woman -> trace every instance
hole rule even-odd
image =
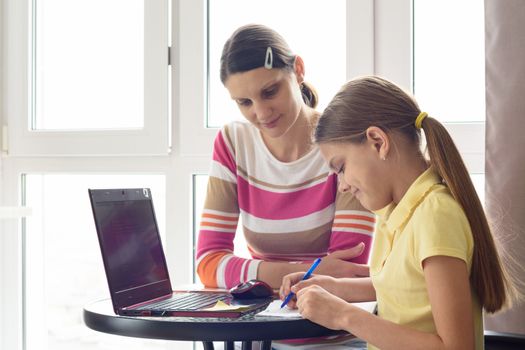
[[[326,327],[346,330],[368,342],[370,349],[483,349],[482,309],[490,313],[500,310],[508,301],[514,290],[500,261],[488,223],[467,170],[450,136],[442,124],[421,111],[413,98],[391,82],[377,77],[366,77],[348,82],[334,98],[320,118],[315,135],[324,157],[340,178],[340,191],[353,193],[364,207],[375,212],[379,217],[370,262],[370,278],[356,279],[336,279],[319,275],[301,283],[298,273],[284,277],[281,296],[291,291],[298,293],[296,305],[303,316]],[[347,302],[377,300],[378,316],[366,313]],[[421,129],[425,134],[429,156],[428,161],[421,151]]]
[[[255,278],[266,282],[274,288],[278,288],[285,274],[307,270],[311,261],[320,256],[325,256],[316,273],[340,277],[368,275],[367,262],[374,224],[374,215],[364,209],[351,194],[337,194],[337,176],[330,173],[312,139],[312,135],[319,113],[315,110],[318,94],[304,81],[305,66],[301,57],[293,54],[282,37],[274,31],[262,25],[248,25],[237,29],[224,45],[221,61],[221,80],[248,122],[234,122],[225,126],[216,137],[205,205],[199,235],[197,250],[197,271],[203,284],[210,287],[230,288],[242,282]],[[243,229],[252,259],[235,256],[233,241],[239,218],[242,218]]]

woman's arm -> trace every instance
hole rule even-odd
[[[230,288],[245,280],[256,277],[258,261],[238,257],[234,255],[234,238],[238,223],[240,210],[238,205],[237,194],[236,162],[230,148],[227,144],[226,129],[222,129],[218,134],[215,140],[205,203],[201,220],[197,245],[196,258],[197,272],[202,283],[208,287]]]
[[[336,329],[343,329],[383,350],[394,349],[404,349],[408,350],[423,349],[475,349],[474,325],[472,303],[467,267],[464,261],[456,258],[441,256],[434,256],[424,260],[423,265],[426,282],[437,334],[432,334],[415,330],[383,319],[360,309],[316,286],[305,287],[297,293],[299,310],[304,317],[329,328]]]

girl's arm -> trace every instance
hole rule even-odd
[[[424,272],[437,334],[432,334],[419,331],[387,321],[347,303],[342,299],[332,295],[320,287],[312,286],[303,289],[297,292],[299,310],[304,317],[329,328],[336,329],[343,329],[375,346],[384,350],[393,349],[404,349],[408,350],[423,349],[475,349],[475,344],[473,311],[468,273],[466,263],[462,260],[456,258],[443,256],[432,256],[423,261]]]
[[[368,266],[354,263],[346,261],[360,256],[365,248],[365,244],[359,244],[351,248],[335,252],[323,258],[322,262],[315,271],[316,274],[326,275],[338,277],[363,276],[369,275]],[[297,272],[299,281],[310,266],[312,262],[299,263],[277,262],[270,262],[262,261],[259,265],[257,276],[261,280],[265,281],[273,287],[278,288],[282,285],[284,276]]]
[[[320,286],[324,290],[346,302],[359,302],[372,301],[376,300],[376,295],[370,277],[360,278],[345,278],[339,279],[328,276],[314,275],[309,280],[301,281],[303,273],[296,273],[285,276],[278,296],[283,300],[291,291],[297,294],[301,290],[310,286]],[[290,308],[296,308],[296,300],[292,299],[288,304]]]

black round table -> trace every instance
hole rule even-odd
[[[221,341],[225,343],[225,349],[234,349],[234,341],[242,341],[242,349],[251,349],[251,341],[262,341],[263,349],[271,349],[271,340],[318,337],[342,334],[347,332],[331,330],[304,319],[248,315],[238,318],[203,318],[181,317],[132,317],[115,315],[112,306],[110,299],[104,299],[90,304],[84,307],[83,314],[84,321],[88,328],[98,331],[118,335],[143,338],[168,340],[191,341],[202,341],[206,350],[213,349],[213,341]]]

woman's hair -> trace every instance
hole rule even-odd
[[[474,240],[474,250],[470,282],[478,297],[481,304],[487,312],[493,313],[510,303],[510,297],[515,291],[513,284],[501,261],[486,217],[466,167],[450,135],[440,122],[430,117],[425,117],[421,126],[425,133],[430,166],[436,171],[450,190],[453,196],[463,208],[470,225]],[[366,130],[371,126],[376,126],[388,133],[395,132],[410,141],[420,153],[421,131],[415,125],[415,120],[421,112],[414,98],[394,84],[384,79],[370,76],[353,80],[344,85],[321,115],[315,133],[316,143],[340,142],[361,143],[366,139]]]
[[[222,52],[220,64],[220,78],[223,84],[231,74],[244,72],[265,66],[267,51],[269,47],[272,51],[273,61],[272,68],[285,69],[293,73],[296,56],[291,50],[282,36],[275,31],[263,25],[250,24],[238,28],[225,43]],[[301,85],[302,96],[305,103],[310,107],[315,108],[318,102],[318,96],[316,91],[309,83],[303,82]]]

